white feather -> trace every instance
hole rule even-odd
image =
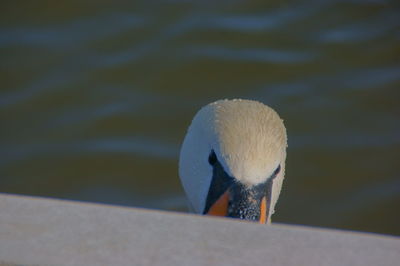
[[[179,173],[183,186],[191,205],[196,213],[203,212],[212,177],[212,168],[208,162],[208,157],[213,149],[219,161],[223,166],[225,171],[239,182],[249,187],[265,181],[270,177],[280,163],[281,171],[274,180],[270,211],[271,215],[274,211],[274,207],[278,198],[284,176],[287,140],[285,128],[282,121],[274,110],[259,102],[247,100],[222,100],[206,105],[196,114],[189,128],[181,149],[179,167]]]

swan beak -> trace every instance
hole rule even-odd
[[[227,216],[228,212],[229,199],[230,197],[229,188],[210,208],[207,214],[209,215],[218,216]]]
[[[233,185],[232,187],[227,189],[211,206],[206,215],[221,216],[244,219],[245,220],[258,221],[259,223],[264,224],[268,221],[269,205],[271,194],[269,189],[265,190],[265,186],[247,189],[242,186]]]

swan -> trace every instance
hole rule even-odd
[[[229,217],[269,224],[279,195],[284,177],[287,141],[286,131],[283,121],[273,109],[258,101],[236,99],[232,100],[220,100],[209,104],[200,109],[193,119],[182,144],[179,159],[179,176],[188,200],[191,211],[201,214]]]

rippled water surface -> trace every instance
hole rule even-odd
[[[181,142],[192,117],[201,106],[220,98],[246,98],[259,100],[275,108],[285,120],[289,138],[286,178],[274,219],[278,222],[350,229],[400,235],[400,153],[400,64],[399,5],[394,1],[336,1],[280,1],[267,4],[263,1],[145,1],[83,4],[79,1],[52,1],[2,4],[0,20],[0,137],[0,192],[7,192],[171,210],[186,211],[186,202],[177,174],[177,161]]]

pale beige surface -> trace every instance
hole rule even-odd
[[[4,195],[0,195],[0,265],[172,265],[311,265],[400,265],[400,239],[393,237],[278,225],[268,226],[231,220],[119,207]]]

